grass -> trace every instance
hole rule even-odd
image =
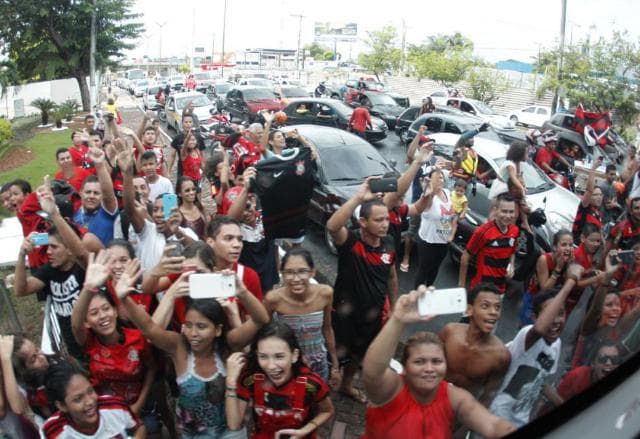
[[[53,175],[56,171],[58,167],[54,155],[55,151],[61,147],[67,147],[70,143],[70,130],[62,130],[64,131],[41,133],[37,134],[28,140],[23,144],[16,147],[31,151],[33,157],[30,162],[20,167],[0,173],[0,181],[6,182],[17,178],[21,178],[30,182],[33,188],[37,187],[42,184],[42,178],[47,174]]]

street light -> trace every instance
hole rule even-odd
[[[221,76],[224,76],[224,67],[225,59],[224,61],[225,53],[225,46],[226,26],[227,4],[227,0],[224,0],[223,19],[222,41],[221,67]]]
[[[154,23],[160,28],[159,31],[159,53],[158,62],[161,63],[162,61],[162,30],[164,26],[168,23],[166,20],[165,22],[161,24],[157,22]]]
[[[301,29],[302,19],[306,16],[304,16],[300,14],[290,14],[291,17],[295,17],[299,19],[298,39],[296,55],[296,70],[298,77],[299,80],[300,78],[300,74],[299,63],[300,59],[301,37]]]

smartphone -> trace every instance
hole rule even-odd
[[[450,289],[439,289],[421,296],[418,301],[418,310],[420,315],[433,315],[456,314],[462,313],[466,310],[467,304],[467,294],[465,288],[452,288]]]
[[[369,186],[372,193],[378,193],[397,192],[398,188],[397,178],[392,177],[388,178],[384,178],[369,181]]]
[[[49,236],[48,233],[34,233],[31,237],[31,243],[35,246],[44,246],[48,245],[49,240]]]
[[[618,251],[617,256],[619,260],[623,263],[627,265],[630,265],[634,263],[635,258],[634,254],[634,250],[625,250],[623,251]]]
[[[172,246],[175,248],[166,254],[170,257],[178,257],[182,256],[183,251],[184,247],[181,242],[175,239],[170,239],[166,241],[166,246]]]
[[[167,219],[171,216],[173,208],[177,207],[177,196],[174,194],[166,193],[162,195],[163,205],[163,210],[164,218]]]
[[[235,274],[226,275],[221,273],[195,273],[189,276],[189,296],[194,299],[211,298],[226,298],[235,296],[236,288],[236,283]]]

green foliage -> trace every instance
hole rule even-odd
[[[47,125],[49,122],[49,116],[53,111],[56,107],[55,102],[49,99],[39,98],[31,102],[30,106],[37,108],[41,113],[41,117],[42,125]]]
[[[480,64],[473,56],[473,42],[458,32],[454,34],[430,36],[427,44],[409,46],[407,59],[418,79],[427,78],[431,79],[449,87],[464,79],[473,66]]]
[[[370,50],[366,53],[361,53],[358,59],[358,63],[375,74],[378,79],[380,74],[388,70],[397,70],[400,64],[402,57],[402,50],[395,47],[395,41],[397,37],[397,33],[394,26],[388,25],[378,30],[367,32],[368,38],[364,41]]]
[[[331,57],[333,57],[333,51],[328,47],[320,44],[316,42],[312,42],[314,43],[304,46],[304,50],[309,51],[309,56],[316,60],[326,60],[326,54],[331,52]]]
[[[179,73],[185,74],[189,74],[191,72],[191,68],[186,64],[180,64],[177,69]]]
[[[466,93],[470,98],[478,100],[488,104],[496,100],[507,91],[511,84],[508,78],[502,74],[492,69],[480,68],[476,68],[469,71],[466,79],[469,87]]]
[[[586,109],[601,110],[613,109],[616,121],[624,126],[631,125],[640,112],[636,103],[640,101],[640,96],[637,86],[631,83],[631,78],[640,76],[640,45],[630,40],[627,33],[614,32],[610,39],[602,38],[594,42],[584,42],[565,48],[563,55],[563,67],[562,76],[558,79],[557,70],[558,50],[542,53],[536,63],[536,70],[545,73],[545,78],[536,92],[541,96],[544,92],[558,90],[570,100],[572,106],[582,102]]]
[[[14,132],[11,124],[8,120],[4,118],[0,118],[0,150],[4,150],[8,146],[9,142],[14,136]]]
[[[5,53],[15,65],[21,78],[27,80],[42,80],[72,77],[76,78],[80,86],[83,108],[88,111],[89,101],[88,87],[85,79],[89,75],[90,53],[90,27],[93,4],[91,0],[82,1],[70,0],[7,0],[0,3],[0,39],[3,43]],[[131,12],[136,0],[101,0],[96,2],[96,70],[117,66],[117,60],[124,55],[124,50],[134,48],[133,40],[144,31],[143,26],[138,20],[142,16]]]
[[[0,62],[0,97],[5,97],[8,87],[10,86],[19,84],[20,80],[16,64],[9,60],[4,61]]]
[[[67,121],[71,121],[73,116],[77,112],[78,106],[78,102],[74,99],[67,99],[58,107],[58,111],[61,113],[61,117],[66,119]]]

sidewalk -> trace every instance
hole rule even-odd
[[[334,417],[320,429],[319,436],[323,438],[338,439],[355,439],[360,437],[364,432],[366,406],[355,401],[341,394],[334,392],[332,399],[336,413]],[[124,125],[136,131],[142,122],[144,114],[137,104],[135,99],[124,91],[118,90],[119,94],[116,102],[117,106],[123,117]],[[209,190],[203,190],[201,194],[203,203],[208,209],[213,206]],[[167,144],[171,143],[171,135],[176,133],[164,131],[167,136]],[[170,179],[175,183],[176,176],[175,171],[171,173]],[[167,158],[171,151],[171,146],[164,149]],[[356,382],[356,386],[362,389],[362,384],[359,378]]]

